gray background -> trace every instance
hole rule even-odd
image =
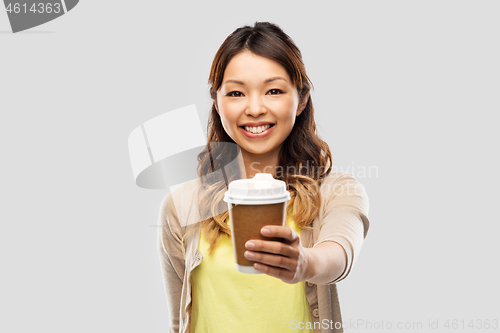
[[[0,88],[2,175],[0,308],[2,332],[168,332],[167,310],[156,246],[158,208],[167,190],[145,190],[134,185],[126,143],[130,132],[148,119],[194,102],[205,128],[210,104],[207,82],[211,62],[221,42],[237,27],[265,19],[280,25],[301,48],[306,68],[315,86],[313,96],[320,135],[329,143],[336,165],[354,173],[369,193],[371,228],[352,274],[338,285],[344,321],[423,323],[423,330],[403,329],[399,331],[427,331],[428,322],[439,320],[441,331],[446,320],[499,319],[498,218],[496,207],[499,198],[498,123],[500,76],[499,1],[423,1],[281,2],[202,2],[198,4],[162,1],[82,1],[67,15],[23,33],[11,34],[6,12],[0,9]],[[374,165],[379,173],[364,177],[358,171]],[[348,330],[354,332],[375,331],[359,325]]]

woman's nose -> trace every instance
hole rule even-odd
[[[250,115],[254,117],[258,117],[261,114],[265,114],[267,113],[267,109],[259,96],[253,96],[249,98],[248,99],[248,103],[246,107],[245,113],[246,115]]]

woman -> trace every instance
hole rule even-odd
[[[316,133],[313,104],[309,93],[311,84],[306,74],[299,50],[290,38],[276,25],[266,22],[257,22],[253,27],[245,26],[234,31],[219,48],[212,65],[209,80],[213,104],[209,121],[207,147],[198,157],[198,171],[200,179],[166,196],[161,206],[158,245],[169,310],[171,332],[343,332],[336,284],[347,276],[359,254],[361,245],[368,230],[368,200],[365,192],[352,175],[331,172],[332,159],[329,147]],[[245,256],[255,262],[254,267],[263,273],[259,275],[244,274],[236,271],[231,244],[228,212],[221,210],[222,198],[230,182],[241,177],[251,178],[258,172],[272,173],[276,179],[286,182],[292,198],[287,204],[287,222],[285,226],[266,226],[261,231],[263,236],[283,238],[283,242],[252,240],[247,242]],[[245,173],[225,168],[240,152],[243,159]],[[225,170],[222,177],[216,177],[217,170]],[[211,216],[201,221],[199,216]]]

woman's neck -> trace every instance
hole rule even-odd
[[[242,150],[242,155],[245,167],[247,179],[253,178],[257,173],[269,173],[274,176],[276,172],[276,168],[278,163],[278,155],[279,149],[275,149],[273,152],[269,152],[264,154],[255,154],[247,152]]]

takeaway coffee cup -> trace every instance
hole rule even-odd
[[[290,194],[286,189],[286,183],[275,179],[268,173],[258,173],[251,179],[242,179],[231,182],[225,195],[223,200],[228,203],[228,207],[232,240],[236,264],[236,268],[239,272],[259,274],[260,272],[253,268],[253,262],[244,257],[244,252],[246,251],[245,244],[248,240],[253,239],[271,240],[280,241],[282,238],[277,238],[265,237],[261,235],[261,228],[267,225],[284,225],[286,216],[286,205],[288,200],[290,200]]]

